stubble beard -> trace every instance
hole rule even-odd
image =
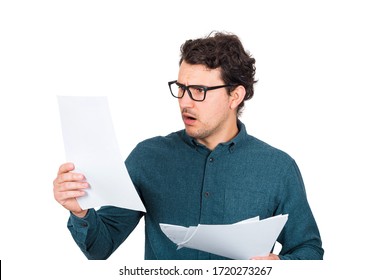
[[[207,139],[214,135],[215,135],[221,130],[223,125],[222,122],[220,122],[216,124],[207,124],[209,123],[203,124],[202,122],[202,127],[195,130],[191,130],[191,128],[187,129],[186,130],[187,134],[191,137],[195,139],[199,142],[204,144],[204,143],[208,142]]]

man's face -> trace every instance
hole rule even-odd
[[[215,90],[207,91],[206,98],[203,102],[196,102],[189,97],[188,92],[185,93],[183,97],[179,99],[179,104],[183,120],[187,134],[207,146],[211,142],[222,140],[227,132],[226,130],[231,129],[232,125],[236,126],[236,120],[235,111],[230,109],[230,97],[227,93],[226,88],[221,88]],[[178,78],[178,82],[187,86],[189,85],[216,86],[225,84],[221,78],[220,69],[209,69],[203,65],[192,65],[183,61],[180,66]]]

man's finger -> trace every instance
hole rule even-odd
[[[58,171],[58,175],[74,170],[75,168],[74,164],[71,162],[67,162],[69,163],[65,163],[60,166]]]
[[[72,182],[85,181],[85,179],[86,179],[84,175],[79,173],[62,173],[64,174],[59,174],[57,178],[55,179],[54,184],[61,184],[65,182]]]

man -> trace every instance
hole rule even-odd
[[[289,214],[289,218],[278,239],[282,246],[279,256],[272,253],[266,257],[252,257],[256,259],[323,259],[323,250],[319,232],[307,200],[301,175],[293,159],[286,154],[247,134],[244,124],[238,119],[245,102],[254,95],[255,60],[244,49],[238,37],[232,34],[216,33],[205,38],[186,41],[181,48],[180,68],[177,80],[168,83],[172,95],[178,99],[185,130],[172,133],[165,137],[157,137],[143,141],[131,152],[125,163],[131,178],[147,210],[145,213],[113,207],[103,207],[98,210],[82,210],[75,199],[85,194],[82,189],[89,188],[84,175],[75,173],[73,163],[62,164],[54,183],[54,194],[56,201],[72,212],[67,225],[78,246],[89,259],[107,259],[135,228],[142,216],[145,216],[145,259],[225,259],[219,256],[187,248],[176,250],[177,246],[166,237],[159,227],[159,223],[175,224],[188,227],[200,224],[229,224],[257,216],[263,219],[280,214]]]

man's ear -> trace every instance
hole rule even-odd
[[[238,109],[237,108],[241,103],[244,99],[246,94],[246,91],[244,87],[245,86],[239,85],[230,93],[230,109],[234,110]]]

